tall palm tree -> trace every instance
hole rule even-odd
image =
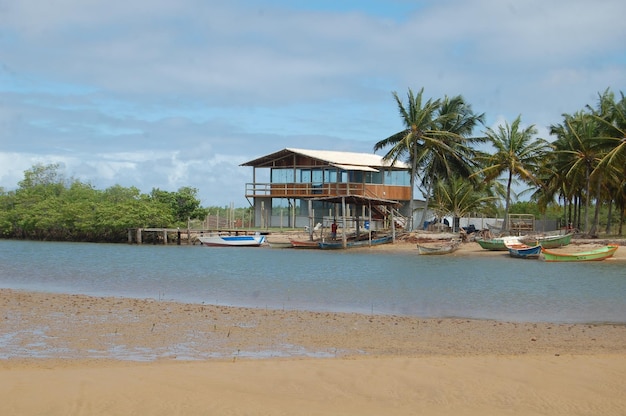
[[[597,140],[598,134],[598,122],[591,117],[589,113],[580,111],[573,115],[564,114],[564,124],[550,126],[551,133],[557,136],[555,147],[557,154],[557,169],[564,173],[563,179],[569,183],[571,195],[582,196],[585,203],[584,218],[584,229],[586,233],[590,232],[590,223],[589,218],[592,195],[592,179],[596,178],[596,184],[601,176],[601,172],[595,170],[603,154],[602,143]]]
[[[511,196],[511,187],[515,176],[528,183],[538,183],[535,174],[543,157],[551,148],[550,144],[542,139],[532,139],[537,132],[534,125],[525,128],[521,128],[521,116],[518,116],[510,126],[507,121],[504,126],[500,125],[497,130],[488,127],[486,131],[487,138],[495,148],[495,153],[486,156],[483,160],[483,166],[475,175],[484,175],[486,181],[492,181],[504,174],[506,175],[506,187],[505,210],[502,230],[508,230],[508,218]]]
[[[478,153],[471,145],[485,141],[485,137],[470,137],[471,133],[476,125],[484,122],[484,114],[474,114],[470,105],[466,103],[461,95],[453,97],[445,96],[441,101],[434,123],[434,129],[431,135],[424,136],[420,154],[418,156],[418,164],[422,169],[420,184],[426,198],[426,207],[428,207],[432,191],[441,180],[446,180],[454,175],[458,175],[468,179],[478,166],[476,161]],[[423,210],[421,223],[425,222],[427,211]]]
[[[611,191],[607,196],[608,202],[624,200],[624,166],[626,166],[626,100],[622,92],[620,101],[616,102],[614,94],[607,89],[604,93],[600,95],[598,104],[596,109],[591,109],[593,118],[599,123],[599,135],[597,139],[602,147],[604,152],[601,159],[594,170],[594,174],[604,179],[603,185]],[[599,201],[597,201],[593,232],[598,225],[597,220],[599,209]],[[622,226],[620,219],[620,231]]]
[[[423,103],[423,87],[416,96],[410,88],[408,92],[408,108],[405,107],[397,92],[392,93],[398,107],[405,129],[392,135],[385,139],[378,142],[374,145],[374,152],[389,147],[384,159],[394,163],[400,159],[407,159],[410,163],[410,176],[411,198],[409,206],[411,220],[409,228],[413,230],[414,193],[415,183],[415,179],[417,175],[419,144],[425,134],[432,130],[433,122],[440,104],[439,100],[434,100],[430,99]]]
[[[483,121],[484,114],[475,115],[461,96],[436,100],[430,99],[423,104],[423,87],[416,96],[410,88],[408,94],[408,109],[394,91],[393,95],[404,123],[405,129],[375,144],[374,151],[389,147],[385,159],[395,161],[399,158],[407,158],[411,167],[411,191],[410,212],[413,219],[413,195],[416,177],[421,176],[421,188],[425,189],[426,207],[428,206],[432,188],[440,175],[449,176],[455,172],[467,177],[471,173],[473,151],[467,144],[471,141],[467,138],[476,124]],[[425,220],[426,208],[423,210],[421,224]]]

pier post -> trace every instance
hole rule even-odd
[[[142,244],[142,229],[140,228],[138,228],[136,234],[137,240],[137,244]]]

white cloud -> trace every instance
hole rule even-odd
[[[295,3],[276,0],[259,5],[250,2],[146,1],[63,0],[52,3],[25,0],[3,3],[0,20],[0,187],[13,188],[35,161],[63,162],[69,176],[75,175],[101,188],[115,184],[136,186],[146,192],[155,187],[171,190],[181,186],[197,187],[204,202],[247,204],[243,198],[244,183],[251,180],[251,172],[238,164],[288,146],[370,152],[375,142],[403,128],[390,92],[424,87],[426,97],[463,94],[477,112],[486,112],[488,125],[517,117],[545,132],[549,124],[558,123],[563,112],[574,112],[595,101],[598,93],[609,87],[619,92],[626,84],[626,27],[622,24],[626,3],[614,0],[595,2],[577,0],[506,2],[488,0],[421,2],[419,8],[411,2],[315,2],[303,9]]]

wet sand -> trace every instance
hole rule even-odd
[[[440,415],[621,415],[626,414],[626,325],[526,323],[460,319],[424,319],[408,317],[239,308],[147,300],[26,292],[0,289],[0,413],[22,415],[207,415],[412,415],[417,414]],[[466,244],[454,255],[503,255],[484,251],[474,243]],[[416,250],[412,242],[370,249],[383,250]],[[626,247],[621,247],[612,261],[626,262]],[[567,250],[583,250],[574,245]]]

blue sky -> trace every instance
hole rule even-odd
[[[547,138],[548,125],[562,122],[561,113],[572,113],[597,102],[598,94],[608,88],[617,93],[626,90],[626,3],[620,0],[581,1],[577,0],[528,1],[472,0],[412,1],[272,1],[140,0],[61,0],[53,2],[0,0],[0,188],[15,190],[25,171],[37,163],[61,163],[65,177],[74,177],[102,189],[114,185],[135,186],[147,193],[153,188],[174,191],[183,186],[196,187],[204,206],[247,205],[243,193],[253,171],[239,164],[286,147],[371,152],[375,143],[404,128],[391,95],[424,88],[425,98],[463,95],[476,112],[485,112],[489,128],[521,115],[524,125],[535,124],[541,137]]]

